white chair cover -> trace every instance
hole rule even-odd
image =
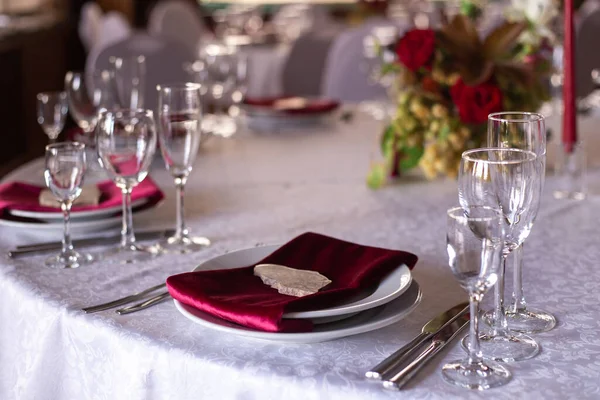
[[[183,44],[193,51],[197,53],[200,41],[202,36],[206,36],[209,32],[205,26],[198,12],[198,9],[188,2],[177,0],[166,0],[158,3],[151,11],[148,22],[148,30],[150,34],[164,36]]]
[[[97,42],[100,36],[101,27],[103,15],[102,9],[100,7],[95,1],[91,1],[84,4],[81,9],[80,18],[78,26],[78,31],[79,37],[86,51],[88,53]]]
[[[132,27],[126,18],[122,13],[115,11],[110,11],[102,18],[99,36],[93,48],[97,48],[98,47],[103,48],[107,46],[120,41],[126,38],[132,34]]]
[[[322,80],[323,72],[328,54],[334,39],[334,35],[313,32],[301,36],[295,41],[287,59],[285,63],[282,75],[282,82],[283,94],[287,95],[308,96],[317,96],[321,94]]]
[[[189,81],[189,75],[182,69],[185,63],[193,62],[195,58],[195,53],[180,43],[164,37],[151,36],[145,33],[136,33],[125,39],[103,48],[96,54],[90,54],[86,63],[85,76],[88,82],[92,81],[94,71],[109,69],[110,65],[109,58],[113,56],[118,57],[128,57],[141,55],[145,57],[146,72],[144,94],[144,100],[145,108],[156,111],[157,105],[157,94],[156,85],[161,84],[183,82]]]
[[[336,38],[332,45],[326,60],[323,81],[322,92],[324,96],[346,102],[358,102],[362,101],[384,99],[387,95],[384,87],[370,80],[368,63],[365,57],[364,46],[365,38],[377,27],[391,26],[398,27],[394,22],[377,18],[367,22],[359,27],[345,31]]]
[[[594,89],[595,85],[591,77],[591,73],[593,69],[600,69],[600,53],[598,50],[598,38],[600,35],[600,4],[596,1],[586,3],[579,16],[577,28],[575,48],[576,56],[576,92],[578,97],[584,97],[591,93]]]

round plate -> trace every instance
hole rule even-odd
[[[63,218],[62,211],[50,212],[29,211],[23,210],[9,209],[8,213],[16,217],[31,218],[62,224]],[[71,211],[71,219],[81,219],[85,218],[92,219],[110,216],[121,211],[123,205],[119,204],[114,206],[102,209],[95,210],[75,211]],[[132,207],[137,207],[142,205],[149,200],[147,198],[142,198],[132,201]]]
[[[354,316],[340,321],[327,324],[315,325],[313,332],[297,333],[277,333],[257,331],[227,321],[203,312],[174,300],[177,309],[185,316],[194,322],[211,329],[234,334],[258,339],[290,343],[313,343],[326,341],[371,331],[385,327],[401,320],[411,313],[420,303],[422,296],[419,286],[416,281],[413,281],[405,295],[379,307],[362,312]]]
[[[283,314],[283,318],[319,318],[336,316],[364,311],[384,304],[400,296],[409,288],[412,278],[410,271],[406,265],[401,265],[383,279],[374,291],[361,296],[357,299],[352,300],[348,303],[324,309],[298,312],[291,312]],[[196,267],[193,271],[227,269],[237,268],[255,264],[279,248],[282,245],[270,245],[239,250],[222,255],[206,261]]]

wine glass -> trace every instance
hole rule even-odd
[[[484,360],[480,349],[478,328],[479,310],[479,305],[486,291],[497,282],[504,240],[503,217],[502,212],[497,208],[482,206],[470,206],[465,209],[459,207],[448,210],[447,215],[447,251],[449,259],[449,265],[454,275],[464,289],[469,293],[470,303],[470,333],[467,337],[469,341],[469,356],[465,359],[451,362],[443,366],[442,375],[445,380],[451,383],[465,388],[482,390],[506,384],[511,379],[511,373],[502,365],[493,361]]]
[[[72,245],[69,226],[70,218],[70,210],[75,199],[80,196],[86,167],[85,145],[77,142],[63,142],[46,145],[44,178],[46,185],[58,200],[64,216],[64,235],[62,243],[62,249],[60,253],[47,259],[46,265],[53,268],[76,268],[94,261],[92,255],[75,251]]]
[[[152,111],[146,110],[117,109],[102,111],[99,116],[96,132],[97,148],[100,164],[117,187],[121,189],[123,197],[121,244],[116,250],[109,253],[106,258],[110,261],[118,263],[133,263],[146,260],[158,254],[160,249],[156,246],[142,246],[136,243],[133,227],[131,201],[132,189],[146,178],[156,147],[156,129]]]
[[[136,55],[127,57],[110,57],[109,61],[112,66],[115,82],[117,94],[121,105],[131,109],[140,109],[144,107],[144,94],[146,74],[145,56],[141,55]]]
[[[499,269],[496,296],[496,306],[494,322],[491,332],[480,337],[484,356],[499,361],[516,361],[531,358],[539,352],[539,345],[531,337],[509,331],[506,324],[503,301],[500,294],[504,292],[504,276],[506,261],[510,253],[520,246],[529,234],[537,210],[531,205],[539,202],[541,175],[536,163],[536,154],[530,151],[508,148],[485,148],[465,151],[462,156],[459,172],[459,199],[461,206],[465,209],[473,205],[482,205],[501,209],[504,216],[505,230],[502,268]],[[467,347],[468,343],[462,342]]]
[[[201,119],[202,118],[200,85],[192,83],[186,83],[177,85],[161,85],[157,86],[158,94],[158,127],[160,148],[167,169],[175,180],[177,204],[176,209],[176,231],[174,235],[159,244],[166,252],[185,253],[198,250],[211,244],[206,237],[193,237],[186,226],[184,216],[184,209],[183,205],[185,184],[192,169],[202,138]]]
[[[531,151],[537,155],[536,162],[537,173],[541,177],[538,191],[542,191],[544,183],[546,158],[546,139],[545,120],[543,115],[535,113],[519,112],[503,112],[488,115],[488,146],[492,147],[515,148]],[[528,307],[523,293],[522,268],[523,260],[523,244],[514,250],[514,277],[512,299],[512,303],[506,311],[506,318],[509,329],[525,333],[535,333],[551,330],[556,324],[556,320],[553,315],[545,311],[534,309]],[[530,205],[534,220],[539,208],[539,201]],[[493,312],[486,315],[489,323],[493,324]]]
[[[37,94],[37,120],[40,125],[48,137],[51,144],[55,142],[64,127],[66,116],[68,112],[68,104],[66,92],[43,92]]]

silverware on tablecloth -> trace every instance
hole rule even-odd
[[[131,306],[116,310],[116,314],[122,315],[131,313],[143,310],[157,304],[170,297],[169,292],[167,291],[159,294],[145,301]]]
[[[48,242],[44,243],[17,246],[15,249],[8,252],[8,256],[12,258],[17,258],[22,256],[33,255],[44,252],[60,250],[62,246],[62,242]],[[116,244],[120,242],[122,236],[106,236],[92,237],[83,239],[73,240],[73,246],[79,248],[92,246],[109,245]],[[136,232],[136,241],[157,240],[171,235],[175,232],[172,230],[162,230],[156,231]]]
[[[162,289],[166,287],[165,283],[160,284],[152,287],[137,293],[109,302],[81,309],[86,313],[92,313],[105,310],[123,305],[129,303],[140,300],[149,294],[157,290]]]
[[[413,353],[418,349],[420,345],[443,329],[455,320],[468,312],[469,307],[468,302],[463,302],[451,308],[432,319],[424,325],[420,334],[404,346],[389,356],[380,363],[365,373],[366,378],[376,380],[381,380],[383,375],[394,369],[401,364]]]
[[[397,368],[388,372],[382,376],[383,384],[384,388],[394,390],[399,390],[425,365],[440,351],[449,343],[465,328],[469,325],[469,313],[464,313],[444,328],[438,333],[434,335],[426,348],[411,362],[402,368]]]

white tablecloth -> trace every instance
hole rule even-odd
[[[581,202],[556,201],[552,197],[553,177],[548,178],[542,209],[526,247],[524,276],[529,301],[556,314],[559,324],[553,331],[535,336],[542,346],[542,354],[531,360],[509,365],[515,376],[508,386],[480,393],[456,388],[443,382],[438,369],[445,362],[465,355],[456,342],[433,361],[401,394],[385,391],[378,385],[363,380],[364,372],[416,335],[425,321],[466,297],[449,272],[445,250],[445,210],[457,202],[455,181],[407,182],[377,191],[368,190],[364,183],[374,137],[380,129],[376,123],[358,115],[351,124],[340,123],[327,131],[270,135],[242,134],[231,140],[213,140],[201,151],[186,193],[188,220],[194,231],[209,236],[215,244],[207,250],[186,256],[163,256],[148,264],[114,267],[102,262],[74,270],[53,270],[43,267],[43,256],[0,262],[0,399],[302,399],[457,399],[470,398],[531,399],[600,398],[600,288],[599,203],[594,198]],[[217,332],[198,326],[178,313],[170,301],[141,312],[119,317],[112,310],[86,316],[79,309],[156,285],[170,275],[192,269],[198,263],[226,251],[262,243],[283,242],[304,231],[316,231],[360,243],[409,250],[421,256],[413,274],[425,293],[421,306],[407,318],[384,329],[324,343],[306,345],[270,343]],[[136,221],[136,228],[168,227],[174,222],[173,185],[166,172],[157,164],[151,175],[169,195],[164,205],[152,215]],[[1,228],[1,252],[17,244],[41,240],[35,233]],[[39,161],[26,166],[7,178],[31,178],[42,173]]]

